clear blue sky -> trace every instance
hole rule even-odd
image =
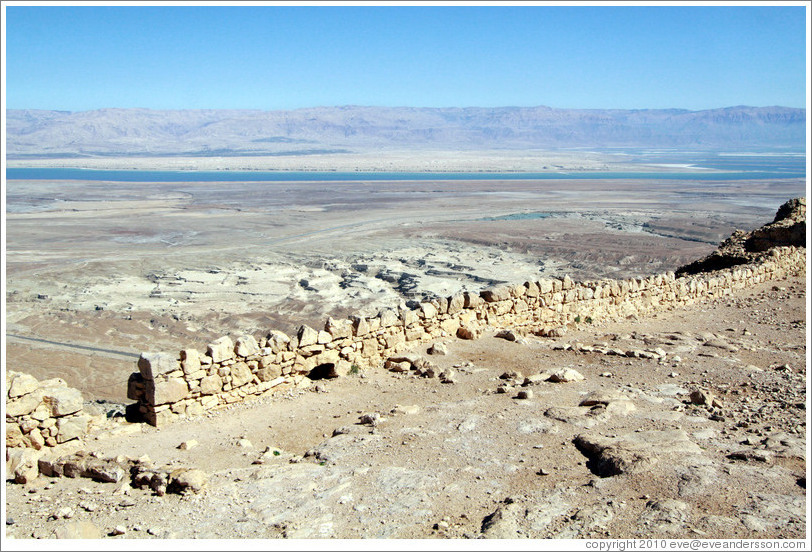
[[[106,107],[287,109],[331,105],[418,106],[547,106],[563,108],[670,108],[703,109],[739,105],[804,107],[806,103],[806,8],[800,5],[780,7],[712,6],[517,6],[410,6],[291,6],[210,7],[196,6],[27,7],[6,4],[7,107],[79,111]]]

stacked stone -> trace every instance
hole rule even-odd
[[[40,381],[30,375],[13,371],[6,371],[6,443],[8,448],[23,447],[30,447],[38,450],[44,447],[53,447],[68,441],[80,438],[86,434],[91,420],[90,416],[83,414],[83,398],[78,390],[68,387],[64,380],[57,378]]]
[[[485,326],[497,328],[529,327],[532,331],[579,322],[625,319],[730,294],[733,290],[805,272],[805,248],[777,247],[755,264],[738,266],[714,272],[676,278],[673,272],[644,278],[575,282],[568,276],[515,285],[504,285],[477,292],[469,292],[422,302],[414,308],[384,309],[373,317],[356,316],[342,320],[328,319],[322,331],[302,325],[294,338],[274,330],[258,340],[254,336],[223,337],[208,345],[205,354],[193,349],[181,350],[178,356],[162,353],[143,353],[138,363],[139,372],[130,377],[128,397],[139,402],[139,410],[150,424],[159,425],[178,417],[204,414],[206,410],[270,392],[282,384],[299,385],[307,375],[312,379],[344,376],[354,367],[377,367],[410,346],[453,335],[466,339],[478,337]]]

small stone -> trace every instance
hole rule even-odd
[[[692,404],[703,405],[711,405],[715,397],[710,393],[703,390],[696,389],[690,392],[689,398]]]
[[[504,339],[508,341],[514,342],[517,340],[517,336],[512,330],[506,329],[498,332],[494,337]]]
[[[117,525],[110,533],[111,536],[117,536],[126,534],[127,531],[125,526],[121,525]]]
[[[242,448],[253,448],[253,443],[252,445],[251,441],[246,438],[242,438],[237,441],[237,446],[241,447]]]
[[[199,444],[197,440],[191,439],[192,440],[185,441],[180,444],[177,448],[181,450],[189,450],[193,448]]]
[[[550,474],[551,473],[547,470],[543,468],[541,468],[537,473],[538,475],[545,476]]]
[[[519,399],[529,399],[533,398],[533,391],[529,389],[525,390],[520,390],[517,395],[518,400]]]
[[[668,377],[675,378],[679,377],[679,374],[676,372],[671,372]]]
[[[382,420],[380,414],[376,412],[372,413],[368,413],[364,414],[360,417],[359,422],[364,425],[368,425],[375,426],[379,424]]]
[[[603,372],[599,375],[602,377],[610,378],[613,377],[613,374],[614,373],[606,371],[608,372]]]
[[[451,369],[447,369],[440,372],[439,377],[441,383],[448,384],[452,384],[456,383],[455,375],[456,375],[455,371]]]
[[[98,507],[99,506],[95,503],[87,501],[83,501],[79,503],[79,507],[89,512],[95,511]]]

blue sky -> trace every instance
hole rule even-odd
[[[668,108],[703,109],[739,105],[804,107],[806,103],[806,8],[801,4],[790,6],[531,6],[289,6],[90,6],[6,6],[6,107],[79,111],[107,107],[285,109],[330,105],[418,106],[548,106],[562,108]]]

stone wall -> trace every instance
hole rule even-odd
[[[295,337],[273,330],[262,336],[223,337],[206,346],[204,351],[186,348],[177,354],[143,353],[138,362],[138,372],[131,375],[128,386],[128,397],[136,401],[139,412],[149,424],[161,425],[179,417],[200,415],[208,410],[272,392],[276,389],[305,384],[313,379],[343,376],[358,368],[386,366],[398,370],[397,355],[420,344],[451,336],[469,339],[478,337],[485,328],[519,328],[542,335],[553,329],[575,322],[598,322],[641,316],[729,294],[736,290],[767,281],[805,273],[805,247],[784,246],[773,248],[746,264],[711,272],[675,277],[674,272],[645,278],[575,282],[568,277],[507,285],[420,303],[416,308],[383,309],[377,316],[327,320],[322,330],[301,325]]]
[[[38,449],[55,446],[74,439],[82,438],[87,432],[92,417],[83,413],[83,399],[81,393],[76,389],[68,387],[65,381],[59,378],[40,381],[30,375],[12,371],[6,371],[6,443],[8,448],[27,447]]]

